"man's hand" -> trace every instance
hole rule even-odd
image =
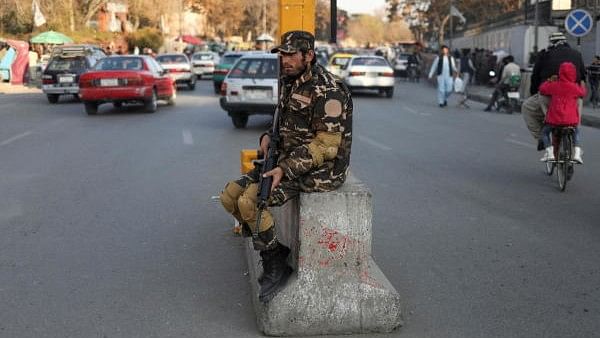
[[[273,179],[271,187],[271,191],[273,191],[280,183],[284,175],[283,169],[281,167],[277,167],[272,170],[268,172],[266,172],[263,176],[263,178],[269,177],[273,177]]]
[[[270,136],[267,134],[265,134],[262,138],[260,144],[260,149],[263,154],[264,158],[266,159],[267,154],[268,150],[268,147],[270,143]]]

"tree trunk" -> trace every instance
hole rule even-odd
[[[444,41],[445,27],[450,17],[450,15],[446,15],[442,21],[440,26],[439,35],[438,34],[439,38],[438,42],[441,47],[444,43]]]
[[[67,7],[69,17],[70,31],[73,32],[75,31],[75,13],[73,0],[68,0]]]

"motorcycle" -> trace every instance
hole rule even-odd
[[[409,63],[407,67],[407,77],[410,82],[419,82],[420,80],[420,70],[417,64],[413,63]]]
[[[508,81],[508,85],[505,89],[502,94],[495,103],[493,108],[498,112],[502,110],[509,114],[520,111],[520,85],[521,79],[520,75],[512,75]]]

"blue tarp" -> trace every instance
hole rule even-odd
[[[16,58],[16,54],[17,54],[15,49],[11,47],[7,52],[2,60],[0,60],[0,80],[3,81],[8,81],[10,80],[11,66],[14,61]]]

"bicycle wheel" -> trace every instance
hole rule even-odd
[[[565,191],[567,183],[568,177],[568,169],[569,163],[571,156],[571,143],[569,138],[566,132],[564,132],[560,139],[560,146],[557,161],[557,171],[558,181],[559,187],[561,191]]]

